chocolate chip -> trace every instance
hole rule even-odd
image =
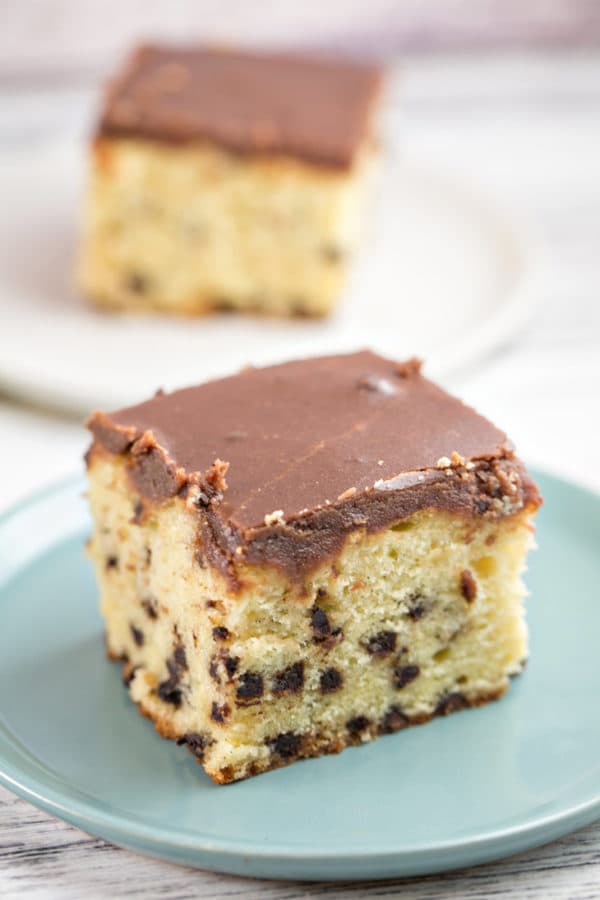
[[[304,682],[304,663],[300,661],[293,664],[275,675],[272,686],[272,690],[275,695],[281,695],[285,693],[297,693],[302,689]]]
[[[196,497],[196,504],[199,508],[206,509],[210,504],[210,497],[204,491],[200,491]]]
[[[406,665],[404,666],[399,666],[394,669],[394,683],[396,688],[401,689],[403,688],[415,679],[420,673],[420,668],[416,665]]]
[[[173,654],[167,661],[167,668],[170,674],[174,679],[179,680],[182,674],[187,668],[187,662],[185,649],[181,643],[179,643],[175,646]]]
[[[239,682],[236,693],[237,697],[244,700],[250,700],[261,697],[264,691],[263,678],[259,673],[245,672],[239,676]]]
[[[330,636],[332,631],[328,617],[324,610],[317,606],[314,606],[311,612],[311,627],[314,633],[313,640],[316,642],[321,642]]]
[[[221,679],[218,673],[218,657],[213,656],[210,661],[208,670],[210,676],[217,684],[221,684]]]
[[[408,609],[407,613],[410,619],[414,621],[418,621],[422,618],[426,611],[426,607],[424,603],[419,602],[412,606]]]
[[[139,524],[143,515],[144,511],[144,507],[143,502],[139,501],[134,504],[134,522]]]
[[[322,693],[330,693],[336,691],[341,687],[343,679],[341,673],[335,668],[331,667],[322,672],[320,678],[320,689]]]
[[[370,724],[370,720],[364,716],[357,716],[347,721],[346,726],[351,735],[357,735],[364,731]]]
[[[223,626],[217,626],[212,629],[212,633],[213,639],[218,640],[227,640],[229,637],[229,632],[227,628]]]
[[[308,317],[312,315],[309,303],[308,305],[305,297],[301,295],[294,295],[289,297],[289,308],[293,316],[300,318]]]
[[[239,663],[239,657],[226,656],[224,659],[224,663],[227,674],[231,679],[237,670]]]
[[[166,702],[172,703],[176,707],[181,706],[182,694],[179,684],[182,674],[187,668],[187,663],[185,650],[182,644],[178,643],[175,647],[172,656],[168,658],[166,664],[170,677],[159,684],[157,692],[159,697]]]
[[[407,612],[409,618],[414,621],[420,620],[425,614],[428,608],[426,604],[419,593],[410,597]]]
[[[384,656],[394,651],[396,647],[397,634],[392,631],[381,631],[368,638],[365,644],[365,648],[369,654],[377,656]]]
[[[290,312],[292,317],[299,318],[308,318],[310,314],[306,307],[303,305],[297,303],[290,307]]]
[[[141,605],[142,607],[150,619],[156,620],[158,616],[158,613],[156,604],[153,598],[149,597],[142,598]]]
[[[434,711],[434,715],[447,715],[453,712],[461,710],[468,707],[468,702],[465,696],[460,692],[450,692],[442,695]]]
[[[288,759],[297,755],[300,749],[301,741],[301,736],[290,732],[279,734],[276,738],[272,739],[267,742],[272,751],[284,759]]]
[[[142,631],[134,625],[130,623],[130,630],[134,641],[137,646],[140,647],[144,644],[144,635]]]
[[[485,499],[481,499],[476,501],[476,505],[477,511],[481,514],[485,513],[489,509],[490,505],[489,501]]]
[[[460,587],[462,595],[467,603],[472,603],[476,597],[477,593],[477,584],[470,570],[466,569],[461,572],[460,579]]]
[[[178,685],[177,680],[172,677],[170,677],[159,684],[157,691],[159,698],[164,701],[173,705],[178,708],[181,704],[182,700],[182,692]]]
[[[329,636],[325,637],[313,637],[313,642],[317,644],[327,651],[337,644],[344,640],[344,635],[341,627],[338,627],[331,630]]]
[[[235,311],[236,307],[234,303],[228,299],[224,298],[217,298],[214,303],[214,309],[222,313],[231,313]]]
[[[111,555],[106,558],[105,567],[107,570],[113,568],[117,568],[119,564],[119,559],[117,556]]]
[[[207,739],[201,734],[195,732],[191,732],[185,734],[177,739],[177,745],[184,745],[184,743],[197,759],[202,760],[207,743]]]
[[[210,660],[208,670],[211,677],[217,684],[221,684],[221,674],[224,669],[228,679],[231,679],[237,671],[239,663],[239,657],[230,656],[222,651],[217,654],[213,655]]]
[[[345,255],[343,249],[336,245],[332,244],[327,244],[321,247],[322,258],[329,263],[337,263],[342,261]]]
[[[380,732],[386,734],[395,732],[407,727],[410,723],[410,720],[399,705],[392,705],[382,719],[380,725]]]
[[[149,282],[147,278],[138,272],[132,272],[125,278],[125,286],[128,291],[138,294],[145,294],[149,286]]]
[[[220,705],[213,701],[211,711],[211,719],[215,722],[220,724],[224,722],[230,711],[227,703]]]

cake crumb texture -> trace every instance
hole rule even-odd
[[[85,295],[99,306],[128,311],[160,311],[188,315],[236,309],[273,315],[320,316],[328,313],[343,287],[348,263],[359,243],[364,202],[373,178],[375,157],[367,148],[349,171],[326,170],[291,157],[240,156],[209,144],[174,146],[132,138],[98,138],[92,152],[90,181],[84,216],[84,233],[78,280]]]
[[[361,527],[348,535],[336,559],[328,559],[296,583],[274,566],[239,564],[237,592],[220,572],[205,564],[195,514],[180,495],[137,512],[143,499],[133,491],[124,457],[101,450],[92,454],[89,464],[89,498],[95,523],[90,552],[98,577],[109,655],[124,662],[124,676],[132,698],[163,735],[186,745],[215,781],[225,783],[290,763],[298,758],[332,752],[501,696],[513,675],[520,673],[527,655],[521,571],[533,540],[532,507],[500,519],[478,519],[426,508],[371,535]]]

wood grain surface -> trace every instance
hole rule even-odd
[[[463,900],[486,900],[490,897],[539,900],[591,900],[600,896],[600,823],[527,854],[518,855],[501,862],[438,876],[377,882],[343,883],[292,883],[277,881],[261,881],[203,872],[150,859],[114,847],[37,811],[0,787],[0,896],[5,900],[64,898],[79,900],[98,898],[154,898],[167,897],[171,900],[198,898],[262,900],[304,900],[310,898],[382,898],[401,897],[405,900],[437,900],[442,897]]]

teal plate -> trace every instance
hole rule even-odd
[[[0,779],[12,792],[89,832],[129,848],[193,866],[251,876],[310,879],[368,879],[429,873],[484,862],[541,844],[600,817],[600,652],[600,498],[554,477],[538,475],[546,503],[539,516],[539,550],[532,555],[528,578],[532,660],[501,702],[451,716],[329,757],[304,762],[227,787],[214,785],[187,752],[160,738],[129,702],[116,666],[106,661],[93,572],[81,551],[90,526],[79,480],[56,487],[8,512],[0,522]]]

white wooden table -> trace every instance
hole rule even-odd
[[[446,383],[505,427],[527,460],[600,489],[600,53],[562,54],[417,58],[406,62],[392,93],[390,116],[399,117],[403,141],[409,152],[444,169],[471,177],[538,231],[546,251],[541,308],[527,331],[475,370],[455,374]],[[421,879],[353,885],[327,885],[250,881],[177,867],[120,850],[53,819],[0,789],[0,898],[204,897],[291,898],[327,897],[484,898],[492,896],[567,900],[600,897],[600,823],[538,850],[472,870]],[[79,424],[0,398],[0,506],[76,468],[87,439]],[[13,144],[24,136],[39,140],[58,123],[65,132],[80,130],[89,100],[88,90],[70,90],[62,106],[55,96],[50,106],[37,96],[0,94],[0,139]],[[46,114],[27,124],[26,116],[42,106]]]

